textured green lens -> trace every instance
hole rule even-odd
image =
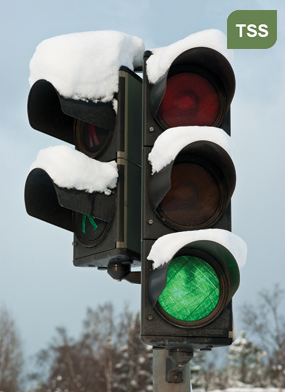
[[[188,255],[174,258],[170,263],[167,274],[167,283],[158,300],[161,306],[167,314],[181,321],[196,321],[206,317],[215,309],[219,300],[220,292],[220,286],[218,276],[210,264],[198,257]]]

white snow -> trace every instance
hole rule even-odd
[[[159,238],[153,245],[147,258],[149,260],[153,260],[153,268],[155,269],[171,260],[176,253],[184,246],[193,242],[201,240],[206,240],[215,242],[222,245],[229,250],[235,259],[239,267],[242,268],[246,261],[247,247],[244,241],[236,235],[226,230],[218,229],[205,229],[203,230],[199,230],[180,232],[165,235]]]
[[[111,101],[118,90],[118,69],[123,65],[133,70],[136,66],[141,66],[144,50],[144,44],[141,39],[121,32],[108,31],[96,31],[68,34],[55,37],[42,41],[37,47],[35,52],[30,62],[30,75],[29,80],[31,87],[38,79],[45,79],[51,83],[62,96],[73,99]]]
[[[210,392],[279,392],[279,389],[277,388],[269,387],[263,388],[247,387],[237,388],[239,387],[228,388],[221,391],[222,390],[213,390]],[[281,391],[285,391],[284,387]]]
[[[30,62],[30,75],[29,80],[31,87],[38,79],[45,79],[51,83],[61,95],[68,98],[97,101],[112,101],[118,89],[118,69],[124,65],[131,69],[142,65],[144,49],[144,43],[140,38],[116,31],[108,30],[67,34],[47,39],[39,44]],[[176,57],[189,48],[202,46],[211,48],[220,52],[231,62],[233,58],[233,51],[227,48],[226,37],[220,30],[210,29],[193,34],[166,47],[153,49],[153,54],[147,61],[147,74],[151,83],[155,83],[167,70]]]
[[[149,160],[152,165],[152,174],[159,171],[173,160],[174,160],[180,151],[187,145],[200,140],[213,142],[219,145],[228,153],[231,158],[234,154],[235,147],[231,138],[224,130],[213,127],[189,126],[187,127],[182,127],[170,128],[165,131],[157,138],[151,151],[148,157]]]
[[[208,29],[191,35],[183,39],[168,46],[151,50],[153,54],[147,61],[147,73],[150,83],[154,84],[164,75],[173,62],[180,54],[189,49],[196,47],[207,47],[215,50],[221,53],[231,64],[233,61],[233,49],[227,49],[227,38],[220,30],[212,29]]]
[[[100,99],[105,102],[113,100],[115,94],[118,90],[118,69],[123,65],[131,69],[142,65],[144,49],[144,43],[140,38],[116,31],[108,30],[67,34],[47,39],[39,44],[30,62],[30,75],[29,80],[31,87],[38,79],[45,79],[54,85],[58,92],[65,97],[75,99],[91,100],[95,102]],[[195,33],[166,47],[153,49],[153,54],[147,61],[147,74],[151,83],[155,83],[167,70],[176,57],[186,50],[200,46],[212,48],[220,52],[232,63],[233,57],[233,51],[227,48],[226,37],[220,30],[211,29]]]
[[[70,189],[74,188],[78,190],[83,190],[89,193],[96,192],[105,192],[107,195],[111,193],[111,189],[115,188],[116,186],[118,176],[117,165],[115,161],[106,163],[95,160],[88,157],[82,153],[73,149],[72,147],[65,145],[51,147],[41,150],[38,154],[36,160],[32,165],[30,171],[37,167],[45,170],[52,179],[54,183],[61,187]]]

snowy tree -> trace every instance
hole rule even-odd
[[[11,317],[8,311],[4,306],[0,310],[0,391],[9,392],[15,392],[19,391],[20,377],[23,365],[23,357],[20,339],[17,332],[14,320]]]
[[[206,391],[209,391],[217,389],[225,389],[227,386],[227,374],[223,367],[219,357],[222,349],[215,349],[210,352],[194,352],[194,356],[190,363],[191,369],[191,382],[193,389],[202,389]]]
[[[282,357],[277,351],[273,352],[270,358],[269,357],[268,370],[268,375],[271,381],[271,385],[275,387],[279,385],[278,384],[280,379],[280,373],[282,372],[281,378],[282,376],[283,380],[283,389],[285,385],[285,352],[283,351]]]
[[[59,391],[73,392],[86,391],[92,391],[92,387],[95,383],[100,389],[105,390],[105,379],[101,375],[103,374],[100,361],[96,358],[90,355],[90,348],[83,339],[76,342],[68,336],[65,328],[57,328],[57,334],[47,349],[41,351],[38,355],[38,367],[39,371],[33,375],[33,379],[37,381],[37,385],[33,390],[34,392]]]
[[[127,335],[128,337],[125,345],[120,348],[120,360],[117,364],[116,367],[118,371],[116,387],[117,387],[119,391],[136,392],[152,391],[152,346],[145,346],[140,339],[140,324],[139,315],[132,316],[130,315],[127,327]]]
[[[40,366],[38,373],[33,375],[37,383],[32,392],[92,392],[96,390],[103,392],[140,392],[152,390],[152,353],[149,347],[145,346],[140,339],[140,323],[138,314],[133,314],[126,309],[120,315],[116,315],[111,304],[107,304],[94,309],[88,309],[83,325],[83,332],[78,340],[71,339],[64,328],[58,328],[56,337],[46,350],[42,350],[38,356],[38,366]]]
[[[194,354],[193,358],[190,363],[191,375],[191,384],[193,389],[205,388],[204,375],[204,368],[206,360],[205,354],[203,352],[199,351],[195,351]]]
[[[243,387],[246,385],[253,387],[263,387],[267,386],[266,380],[264,380],[264,376],[266,368],[264,362],[264,358],[267,354],[256,346],[249,340],[246,338],[246,334],[243,330],[230,348],[228,354],[228,365],[229,377],[228,386],[233,387]]]
[[[285,319],[280,310],[285,298],[285,292],[277,283],[272,290],[264,290],[259,293],[259,300],[254,306],[251,304],[247,304],[243,307],[242,314],[243,320],[247,330],[258,336],[263,347],[270,355],[270,363],[274,364],[275,378],[276,386],[278,387],[280,392],[281,392],[285,377],[284,370],[285,342]]]
[[[121,327],[119,326],[119,322],[116,322],[117,318],[115,315],[114,309],[112,303],[98,306],[95,310],[89,308],[87,311],[87,315],[84,321],[84,331],[81,340],[84,341],[91,357],[96,358],[100,363],[100,370],[98,376],[104,379],[105,385],[103,391],[109,392],[113,391],[112,387],[114,380],[115,365],[118,359],[117,351],[124,337],[121,332]]]

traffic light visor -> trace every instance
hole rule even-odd
[[[115,216],[116,200],[115,194],[107,195],[100,192],[89,193],[82,190],[63,188],[56,185],[48,173],[44,169],[36,168],[30,172],[25,185],[25,202],[27,213],[36,218],[70,231],[75,232],[78,237],[85,246],[94,246],[98,244],[106,233],[110,226]]]
[[[93,158],[100,154],[109,143],[114,131],[116,118],[116,114],[111,102],[96,102],[79,100],[63,97],[49,81],[41,79],[35,82],[30,91],[28,101],[28,114],[30,125],[35,129],[69,143],[76,145],[76,148]]]
[[[25,185],[25,204],[27,212],[29,215],[59,227],[73,232],[72,210],[71,210],[60,205],[57,192],[58,187],[56,187],[49,175],[44,170],[37,168],[30,172]]]
[[[30,124],[33,128],[39,131],[52,136],[69,143],[74,144],[73,130],[74,118],[67,115],[62,111],[58,92],[50,82],[42,79],[35,82],[30,91],[28,99],[28,116]]]

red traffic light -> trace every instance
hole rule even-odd
[[[187,126],[196,125],[203,125],[210,126],[215,125],[219,112],[220,103],[218,93],[211,82],[201,75],[191,72],[181,72],[167,78],[167,86],[158,111],[158,120],[167,127]]]
[[[184,52],[175,59],[165,74],[154,84],[149,83],[149,94],[150,112],[163,129],[171,127],[200,125],[201,126],[215,126],[220,127],[228,111],[234,95],[235,87],[235,77],[231,66],[227,59],[218,51],[204,47],[195,47]],[[146,56],[149,56],[150,52],[146,52]]]

